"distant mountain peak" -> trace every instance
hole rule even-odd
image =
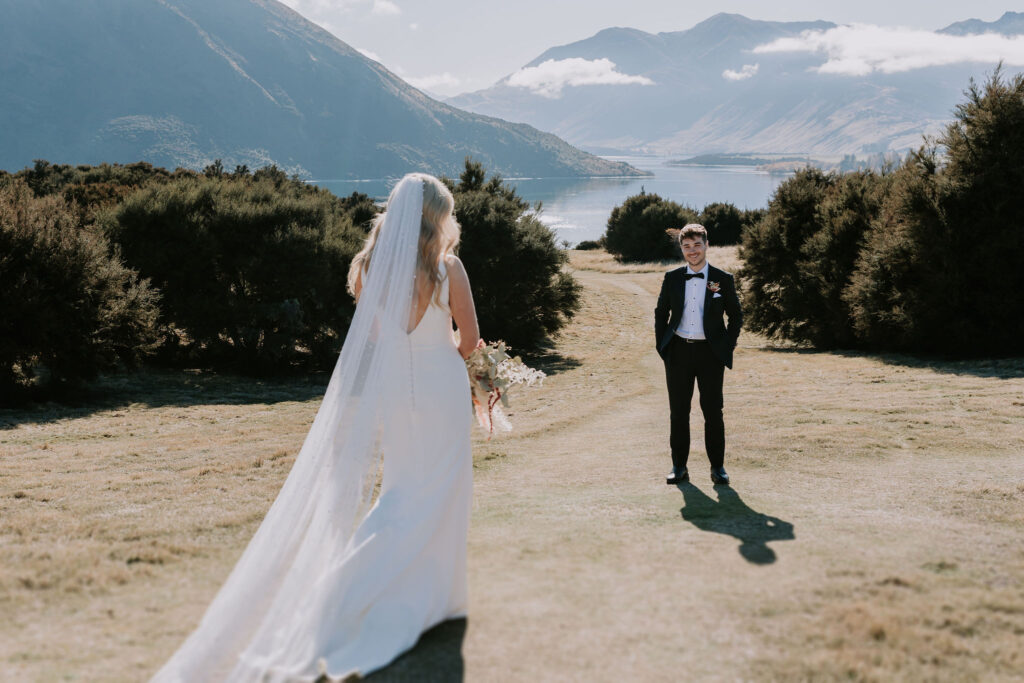
[[[15,170],[40,158],[66,163],[132,162],[142,160],[162,166],[201,167],[219,157],[226,166],[276,164],[289,171],[320,178],[375,178],[401,175],[414,170],[457,175],[468,155],[506,176],[629,175],[640,173],[628,165],[594,157],[530,126],[463,111],[432,99],[277,0],[161,0],[146,2],[101,2],[30,3],[0,0],[5,11],[0,27],[0,80],[4,105],[0,109],[0,168]]]
[[[908,149],[920,146],[923,134],[934,134],[945,124],[970,78],[980,75],[977,63],[959,63],[898,72],[838,73],[820,69],[829,56],[803,51],[753,53],[754,48],[810,30],[825,31],[837,25],[826,21],[764,21],[722,11],[685,30],[653,34],[622,27],[610,28],[575,43],[550,48],[526,66],[534,66],[544,61],[599,60],[613,61],[619,72],[651,81],[643,87],[626,86],[625,79],[581,86],[566,85],[555,99],[503,79],[493,87],[447,100],[453,104],[479,113],[528,122],[557,134],[583,148],[606,154],[698,154],[706,152],[817,154],[824,157]],[[967,21],[951,26],[948,31],[1024,33],[1024,13],[1007,12],[996,22]]]
[[[701,27],[720,26],[755,23],[757,21],[737,13],[719,12],[696,24],[693,28]]]
[[[1024,12],[1007,11],[996,21],[988,22],[974,18],[952,24],[940,30],[940,33],[956,35],[963,35],[989,33],[999,33],[1005,35],[1017,35],[1024,34]]]
[[[624,35],[633,36],[647,36],[652,35],[647,32],[630,27],[610,27],[601,30],[592,37],[593,38]]]
[[[835,27],[834,23],[822,20],[794,22],[772,21],[754,19],[735,13],[720,12],[696,24],[685,32],[699,33],[704,32],[732,32],[740,29],[747,30],[754,28],[793,28],[798,30],[817,29],[825,29]]]

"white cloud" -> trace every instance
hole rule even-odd
[[[448,72],[438,74],[434,74],[421,77],[402,77],[409,83],[415,87],[422,90],[432,90],[440,88],[454,88],[461,84],[460,79]]]
[[[1024,36],[1008,36],[991,33],[961,36],[943,34],[922,30],[861,24],[854,24],[821,31],[805,31],[799,37],[784,38],[753,48],[755,53],[805,52],[826,54],[828,61],[813,70],[819,73],[857,76],[879,71],[886,73],[903,72],[924,67],[976,62],[994,64],[1001,60],[1009,66],[1024,66]]]
[[[401,13],[401,9],[391,0],[373,0],[373,13],[381,15],[397,15]]]
[[[654,85],[654,81],[643,76],[625,74],[617,71],[615,63],[606,58],[591,60],[579,58],[568,58],[561,60],[548,60],[534,67],[523,68],[511,75],[507,81],[510,86],[528,88],[536,94],[551,98],[558,98],[565,86],[595,85],[624,85],[629,84]]]
[[[755,75],[759,69],[759,64],[746,64],[738,71],[727,69],[722,73],[723,78],[734,81],[739,81],[747,79]]]

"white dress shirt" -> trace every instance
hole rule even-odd
[[[685,281],[684,296],[684,307],[682,319],[676,330],[675,334],[683,338],[705,340],[703,321],[705,294],[707,283],[709,265],[706,260],[701,271],[693,271],[688,264],[686,271],[689,275],[698,272],[703,274],[703,278],[692,277]]]

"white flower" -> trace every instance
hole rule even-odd
[[[512,385],[521,384],[528,386],[542,383],[546,375],[541,371],[527,367],[518,356],[511,358],[503,341],[486,344],[474,350],[466,360],[466,365],[470,379],[474,411],[481,426],[493,435],[495,425],[504,432],[512,429],[501,408],[509,406],[508,393]]]

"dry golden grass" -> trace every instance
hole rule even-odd
[[[1024,667],[1024,361],[939,362],[782,348],[744,333],[733,370],[726,374],[727,467],[735,480],[732,492],[711,488],[704,463],[699,412],[695,407],[691,486],[667,487],[667,409],[660,362],[653,351],[653,304],[666,264],[619,272],[598,253],[576,252],[571,263],[585,289],[583,309],[550,355],[537,360],[552,373],[542,388],[513,395],[513,433],[487,442],[475,436],[475,500],[470,538],[470,616],[467,624],[444,625],[375,680],[650,680],[1015,680]],[[313,417],[325,381],[259,382],[224,377],[153,372],[109,382],[91,405],[0,412],[0,679],[22,681],[138,681],[151,674],[191,629],[270,505]],[[734,249],[712,251],[712,263],[735,270]]]

